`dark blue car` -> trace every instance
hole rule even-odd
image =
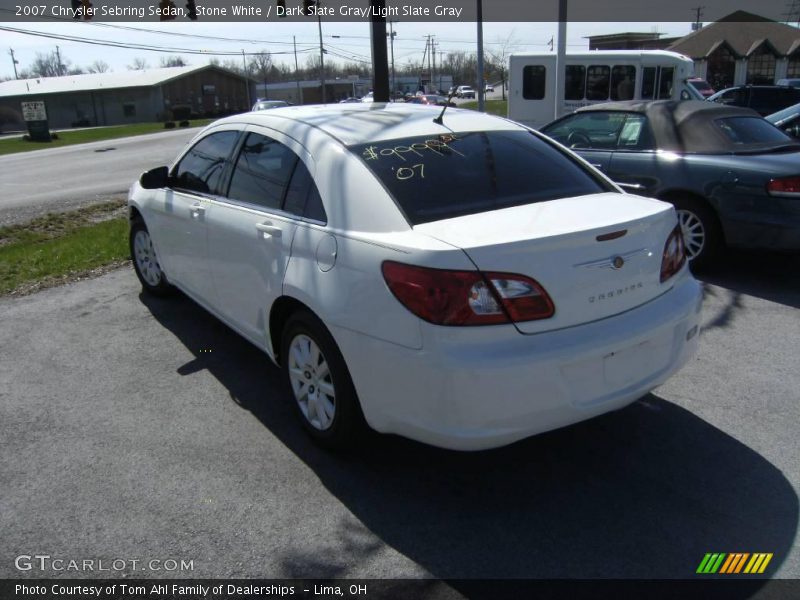
[[[698,268],[711,261],[725,245],[800,251],[800,143],[775,127],[752,110],[698,101],[675,101],[635,102],[610,103],[583,108],[544,127],[542,131],[573,150],[629,192],[669,201],[676,207],[690,259]]]

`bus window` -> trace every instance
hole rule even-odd
[[[636,70],[634,66],[613,66],[611,73],[611,100],[630,100],[634,98],[634,90]]]
[[[652,100],[654,97],[656,74],[656,67],[643,67],[643,73],[641,95],[642,100]]]
[[[659,88],[658,99],[668,99],[672,97],[672,93],[674,74],[674,67],[660,67],[660,74]]]
[[[602,66],[594,65],[588,67],[587,76],[587,81],[586,100],[607,100],[609,96],[610,70],[609,66]]]
[[[565,73],[565,100],[582,100],[585,95],[585,82],[586,68],[582,65],[567,65]]]
[[[536,66],[528,65],[523,68],[523,98],[530,100],[535,100],[544,99],[545,93],[546,67],[538,65]]]

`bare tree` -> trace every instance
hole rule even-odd
[[[266,95],[266,87],[268,80],[272,79],[272,71],[274,67],[271,56],[269,52],[262,52],[262,53],[254,55],[251,59],[248,66],[248,70],[252,77],[258,81],[263,82]]]
[[[212,58],[209,62],[210,65],[218,67],[232,72],[244,76],[245,73],[241,61],[234,59],[228,59],[221,61],[217,58]]]
[[[502,99],[506,101],[506,81],[509,56],[513,50],[518,44],[514,38],[514,30],[504,39],[499,39],[493,49],[487,51],[490,61],[489,67],[490,67],[489,73],[500,77],[502,92]]]
[[[29,77],[54,77],[63,75],[67,73],[69,61],[65,60],[59,61],[59,55],[55,51],[45,54],[37,53],[36,57],[28,70]]]
[[[127,66],[128,70],[144,70],[149,68],[148,62],[144,58],[136,57],[131,64]]]
[[[179,56],[169,56],[160,58],[160,67],[179,67],[188,66],[189,64],[183,57]]]
[[[105,62],[101,60],[97,60],[90,64],[87,69],[89,73],[105,73],[111,71],[110,66]]]

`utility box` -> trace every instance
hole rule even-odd
[[[44,101],[30,101],[21,103],[23,117],[26,123],[31,142],[32,141],[43,141],[50,142],[52,139],[49,129],[49,125]]]

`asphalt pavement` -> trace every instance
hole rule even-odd
[[[660,389],[621,411],[493,451],[456,454],[390,436],[375,436],[363,451],[334,455],[317,448],[301,431],[276,368],[259,351],[186,298],[154,299],[142,294],[131,268],[21,298],[0,299],[0,577],[87,577],[89,572],[18,571],[16,556],[43,553],[63,559],[124,559],[127,567],[110,575],[146,577],[187,577],[691,578],[706,552],[773,552],[767,577],[800,578],[797,529],[800,476],[799,396],[800,266],[796,257],[732,252],[728,266],[705,276],[704,326],[698,357]],[[192,560],[192,571],[140,570],[144,560]]]

